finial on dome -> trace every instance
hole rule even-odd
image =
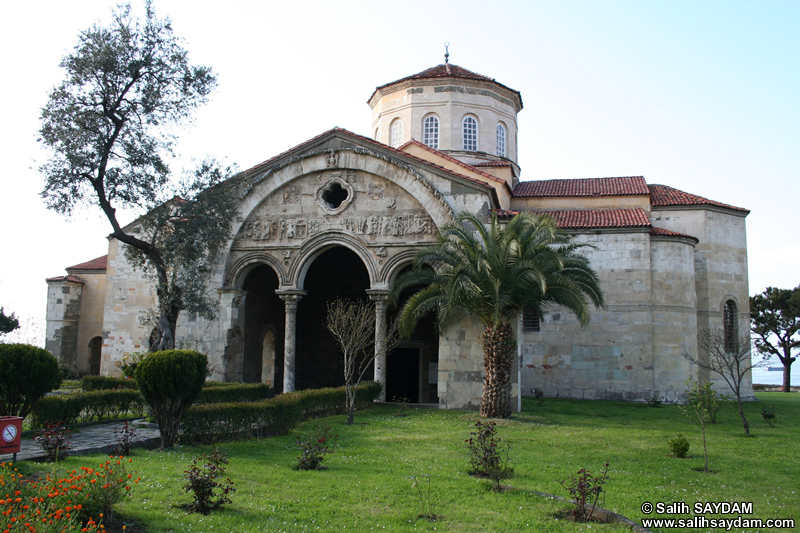
[[[446,70],[448,74],[452,74],[451,73],[449,65],[449,48],[450,44],[449,42],[445,42],[444,44],[445,48],[445,56],[444,54],[445,60],[445,64]]]

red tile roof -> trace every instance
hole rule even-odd
[[[698,238],[691,235],[677,232],[654,226],[650,230],[651,235],[662,236],[673,236],[686,238],[694,240],[695,242],[699,242]]]
[[[240,174],[246,174],[260,171],[284,157],[324,137],[338,132],[355,138],[358,140],[368,143],[397,154],[426,164],[432,167],[437,168],[453,175],[480,185],[491,190],[492,186],[475,178],[469,177],[431,162],[427,160],[384,144],[367,137],[352,132],[343,128],[335,127],[267,160],[252,167]],[[429,151],[436,153],[446,159],[451,160],[468,169],[476,173],[483,175],[492,180],[506,184],[506,182],[490,174],[463,163],[448,155],[433,149],[417,141],[413,140],[407,143],[403,146],[413,143],[418,145]]]
[[[68,275],[66,276],[61,276],[50,278],[48,278],[44,281],[49,282],[70,282],[82,284],[85,284],[84,280],[77,276]]]
[[[564,229],[626,228],[640,227],[644,228],[652,226],[644,209],[637,208],[629,209],[597,209],[550,211],[532,211],[536,213],[546,213],[555,218],[559,226]],[[519,211],[507,210],[495,210],[494,212],[501,218],[509,218],[519,213]]]
[[[484,162],[473,165],[475,167],[509,167],[513,165],[507,161],[487,161],[489,162]]]
[[[649,186],[650,192],[651,205],[656,206],[696,205],[706,205],[726,208],[746,213],[751,212],[747,209],[733,206],[715,201],[679,190],[669,186],[654,184]]]
[[[107,266],[108,255],[105,255],[86,262],[71,266],[66,268],[69,270],[106,270]]]
[[[619,177],[576,179],[565,179],[526,181],[522,181],[514,188],[514,197],[570,197],[601,196],[648,195],[650,191],[643,177],[638,176],[632,177]]]
[[[441,64],[414,74],[377,87],[368,100],[371,101],[375,94],[380,90],[390,86],[411,80],[433,79],[440,78],[454,78],[467,79],[492,82],[497,85],[515,94],[520,100],[522,105],[520,92],[510,88],[498,82],[494,79],[453,64],[447,64]]]
[[[401,152],[407,145],[415,145],[427,151],[456,164],[465,169],[483,176],[493,181],[507,185],[506,181],[487,172],[477,169],[477,165],[470,165],[459,160],[445,153],[435,149],[416,140],[412,139],[398,148]]]

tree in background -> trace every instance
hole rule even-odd
[[[0,416],[17,416],[25,418],[29,413],[37,401],[50,391],[59,387],[61,383],[61,375],[58,362],[54,356],[44,349],[24,344],[0,344],[0,402]]]
[[[700,355],[693,352],[686,347],[682,347],[682,356],[692,363],[706,370],[714,372],[722,377],[736,397],[739,412],[746,436],[750,436],[749,424],[744,413],[741,396],[742,384],[747,373],[753,368],[761,365],[763,363],[753,363],[751,355],[751,340],[749,332],[742,333],[731,339],[721,328],[702,328],[698,333],[697,345]]]
[[[570,242],[569,236],[561,231],[552,217],[523,211],[504,225],[494,215],[486,225],[475,215],[468,213],[459,214],[455,222],[442,228],[436,244],[420,251],[415,258],[415,268],[399,277],[392,287],[391,300],[396,304],[404,290],[413,288],[418,291],[406,301],[400,312],[400,332],[409,336],[418,321],[431,312],[436,312],[439,324],[443,324],[460,309],[478,317],[484,324],[483,343],[485,374],[480,410],[481,416],[509,418],[512,412],[511,377],[516,348],[511,324],[525,307],[532,307],[541,313],[543,307],[552,304],[561,305],[574,312],[583,326],[590,320],[590,302],[599,308],[604,302],[597,275],[580,252],[587,244]]]
[[[0,337],[11,332],[20,327],[18,319],[13,312],[10,315],[6,315],[3,307],[0,307]]]
[[[798,356],[791,354],[800,344],[800,286],[793,289],[781,289],[769,287],[762,293],[750,297],[751,329],[756,336],[755,343],[756,349],[766,357],[777,356],[783,365],[783,381],[782,392],[789,392],[791,388],[791,366]]]
[[[69,216],[80,205],[94,205],[100,208],[113,228],[110,236],[125,244],[135,266],[142,268],[154,278],[158,303],[155,334],[151,340],[151,350],[168,349],[175,346],[175,324],[182,309],[208,317],[215,315],[215,308],[200,286],[211,258],[229,237],[234,203],[232,186],[221,183],[227,174],[214,162],[205,162],[178,185],[173,184],[167,158],[173,155],[176,127],[190,123],[193,111],[206,101],[217,82],[209,67],[191,65],[181,40],[174,36],[170,20],[157,18],[150,1],[146,1],[144,20],[132,18],[130,5],[118,6],[109,27],[95,26],[81,33],[75,50],[60,62],[66,79],[52,90],[41,115],[40,141],[52,153],[40,170],[47,180],[42,195],[50,209]],[[125,228],[116,218],[119,208],[151,213]]]
[[[376,316],[374,304],[365,300],[358,300],[352,301],[338,298],[327,305],[326,327],[335,339],[343,354],[346,401],[348,417],[348,426],[353,424],[356,405],[356,395],[358,387],[366,371],[379,355],[375,350],[375,334]],[[392,325],[387,328],[387,336],[383,350],[387,352],[392,350],[397,341],[396,326]]]

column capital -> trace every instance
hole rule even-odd
[[[278,297],[286,303],[295,303],[300,300],[304,296],[308,294],[308,291],[303,290],[299,289],[278,289],[274,291]]]
[[[368,289],[364,291],[367,292],[366,293],[372,301],[377,303],[382,302],[386,302],[389,296],[390,290],[386,289]]]

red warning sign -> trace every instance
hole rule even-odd
[[[23,417],[5,416],[0,418],[0,454],[19,453],[21,444],[22,424]]]

